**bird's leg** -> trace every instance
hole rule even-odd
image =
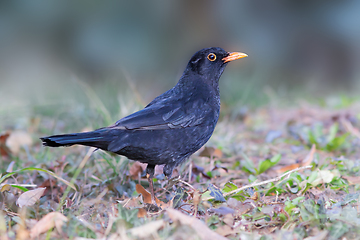
[[[151,178],[148,173],[147,176],[148,180],[151,193],[152,204],[157,205],[156,203],[154,191],[153,182],[152,176]]]
[[[157,206],[155,198],[153,183],[153,179],[154,173],[155,165],[149,165],[149,163],[146,169],[146,176],[148,180],[151,193],[152,205],[153,203],[156,207]]]

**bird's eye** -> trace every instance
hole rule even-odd
[[[207,56],[208,60],[212,61],[215,61],[216,59],[216,55],[214,53],[211,53]]]

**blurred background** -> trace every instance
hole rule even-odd
[[[274,0],[238,1],[192,0],[172,1],[159,0],[149,1],[102,1],[80,0],[40,1],[13,0],[0,2],[0,110],[1,120],[11,122],[14,116],[27,116],[32,114],[35,108],[61,109],[71,115],[71,108],[87,108],[97,98],[106,109],[118,109],[122,102],[132,102],[140,108],[155,97],[173,86],[177,81],[193,53],[205,47],[218,46],[228,51],[239,51],[247,53],[249,57],[229,64],[221,80],[221,93],[224,106],[234,106],[239,109],[243,106],[251,106],[268,102],[268,98],[275,95],[287,101],[295,96],[306,97],[318,97],[337,93],[355,95],[360,85],[360,26],[360,1],[352,0],[292,1]],[[109,121],[128,113],[126,109],[120,109]]]

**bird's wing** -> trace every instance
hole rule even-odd
[[[144,130],[155,130],[177,128],[183,128],[197,125],[203,122],[204,118],[211,110],[204,101],[199,99],[198,101],[193,101],[183,104],[179,103],[175,104],[170,104],[158,106],[159,105],[152,105],[121,119],[117,121],[114,127],[117,128],[135,129]]]

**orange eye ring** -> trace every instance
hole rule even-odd
[[[215,61],[216,59],[216,55],[214,53],[210,53],[207,57],[208,60],[211,61]]]

